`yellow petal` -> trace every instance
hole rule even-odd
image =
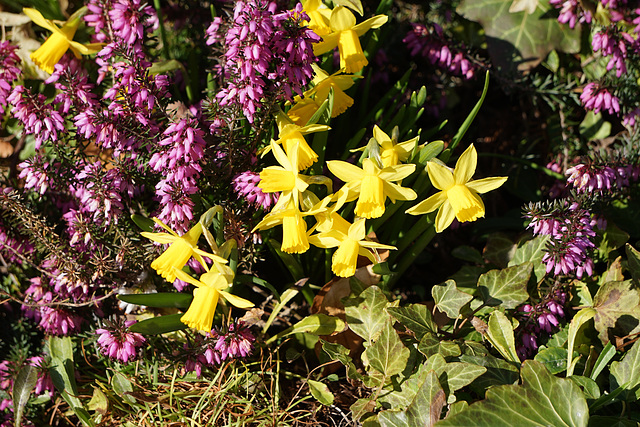
[[[441,206],[436,217],[435,224],[436,232],[439,233],[449,227],[455,218],[455,213],[450,203],[447,199]]]
[[[292,171],[276,166],[271,166],[264,169],[260,172],[260,181],[257,186],[264,192],[268,193],[286,191],[290,191],[294,189],[296,185],[296,178]]]
[[[407,177],[413,173],[416,168],[416,164],[406,164],[404,165],[397,165],[385,168],[381,170],[380,175],[381,179],[388,181],[398,181],[403,179]]]
[[[361,181],[364,176],[364,171],[358,167],[350,163],[343,161],[335,160],[325,162],[327,166],[332,173],[337,177],[344,182]]]
[[[177,278],[183,281],[191,284],[197,287],[206,286],[205,284],[194,278],[185,272],[180,269],[176,268],[175,269],[174,273]]]
[[[175,269],[180,270],[184,267],[193,254],[192,246],[185,240],[181,238],[178,238],[156,259],[151,263],[151,267],[156,270],[157,273],[171,283],[175,282],[176,276]]]
[[[80,54],[84,55],[88,55],[93,54],[99,52],[103,48],[104,44],[102,43],[95,43],[83,44],[70,40],[70,48],[77,50]]]
[[[54,67],[60,60],[65,53],[69,48],[69,38],[54,31],[49,37],[42,46],[32,53],[30,57],[38,67],[50,74],[54,72]]]
[[[336,32],[323,36],[323,40],[317,43],[313,44],[313,49],[314,55],[319,56],[334,49],[338,44],[340,34],[339,32]]]
[[[302,170],[308,168],[318,159],[318,156],[310,147],[303,136],[298,130],[287,135],[279,140],[282,144],[293,165],[294,159],[295,156],[297,170]]]
[[[447,199],[446,192],[440,191],[426,199],[406,211],[407,214],[415,215],[419,215],[428,213],[433,211],[439,208]]]
[[[470,189],[478,193],[482,194],[498,188],[502,185],[507,181],[508,177],[491,177],[478,180],[467,182],[466,186]]]
[[[380,177],[372,175],[365,175],[362,180],[360,194],[354,211],[356,215],[366,218],[378,218],[384,214],[386,196],[384,190],[384,182]]]
[[[363,69],[369,63],[363,52],[358,35],[352,30],[340,31],[338,42],[340,61],[340,68],[345,70],[346,73],[356,73]]]
[[[209,286],[204,286],[194,290],[194,297],[186,313],[180,318],[181,322],[194,329],[207,332],[211,330],[216,307],[219,297],[219,290]]]
[[[373,134],[374,137],[381,146],[383,142],[387,141],[391,141],[390,137],[377,126],[379,125],[374,125]]]
[[[307,233],[307,226],[306,222],[300,213],[292,212],[294,213],[283,217],[283,235],[281,248],[283,252],[292,253],[301,253],[305,252],[309,249],[309,245]]]
[[[456,217],[461,222],[474,221],[485,216],[485,212],[484,203],[477,193],[468,189],[465,185],[457,184],[447,190],[447,197],[450,202]]]
[[[348,238],[353,239],[351,240],[359,241],[364,239],[366,235],[365,218],[356,221],[349,227],[348,234]]]
[[[388,16],[384,15],[377,15],[361,23],[356,25],[352,28],[356,33],[359,37],[361,36],[371,29],[375,29],[380,27],[385,24],[388,20]]]
[[[51,20],[45,19],[41,13],[37,10],[32,8],[23,8],[23,13],[33,21],[37,25],[46,29],[50,31],[55,32],[59,31],[59,29]]]
[[[219,291],[220,294],[231,304],[236,307],[245,309],[255,306],[252,302],[243,298],[237,296],[225,291]]]
[[[368,248],[376,249],[380,249],[397,250],[396,246],[387,245],[371,241],[365,240],[359,242],[360,246]]]
[[[141,232],[141,235],[155,242],[163,244],[168,244],[173,243],[176,239],[177,237],[173,235],[166,233]]]
[[[395,203],[396,200],[404,201],[408,201],[415,200],[417,196],[416,192],[410,188],[402,187],[399,185],[393,183],[385,182],[384,185],[384,191],[385,195],[391,199],[391,201]]]
[[[454,185],[455,183],[452,172],[446,167],[437,163],[431,161],[427,163],[427,170],[431,181],[434,187],[440,190],[446,190]]]
[[[475,172],[477,164],[477,153],[472,143],[463,153],[458,160],[455,167],[454,172],[454,180],[456,184],[463,184],[469,181]]]
[[[304,98],[296,103],[287,113],[288,117],[297,125],[302,126],[306,125],[311,118],[316,112],[318,110],[319,106],[313,98]]]
[[[349,277],[354,276],[357,265],[357,261],[359,249],[359,246],[358,242],[351,239],[345,239],[340,245],[332,257],[332,270],[337,276],[344,277]]]
[[[331,248],[339,246],[342,241],[346,238],[345,234],[336,230],[332,230],[327,232],[317,234],[309,237],[309,242],[315,246],[322,248]]]
[[[356,25],[356,19],[354,15],[350,10],[343,6],[338,6],[333,9],[331,14],[330,21],[330,26],[333,32],[339,32],[349,30]]]

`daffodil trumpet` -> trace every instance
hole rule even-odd
[[[435,222],[436,232],[440,233],[445,229],[456,219],[461,222],[467,222],[474,221],[485,216],[485,206],[479,195],[500,187],[506,181],[508,177],[494,177],[477,180],[471,180],[477,165],[477,153],[472,143],[459,158],[453,171],[449,168],[433,161],[428,162],[427,171],[433,186],[440,191],[405,212],[409,214],[416,215],[428,213],[438,209]]]
[[[54,70],[54,66],[58,63],[67,50],[71,49],[76,58],[98,52],[103,47],[102,43],[81,44],[73,40],[74,36],[83,16],[87,10],[86,6],[77,11],[59,28],[52,20],[46,19],[43,16],[38,10],[31,8],[24,8],[23,13],[29,17],[35,24],[52,32],[51,36],[35,51],[30,56],[33,61],[38,67],[51,74]]]

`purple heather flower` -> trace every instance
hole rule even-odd
[[[550,5],[557,9],[561,9],[558,19],[559,22],[564,24],[568,23],[570,28],[574,28],[577,23],[591,23],[592,19],[592,15],[590,11],[582,7],[580,0],[550,0]]]
[[[640,115],[640,107],[637,107],[623,115],[623,125],[630,127],[634,127],[636,124]]]
[[[38,372],[38,376],[34,391],[35,395],[40,395],[47,392],[52,399],[55,389],[53,382],[49,374],[49,371],[42,356],[34,356],[27,359],[27,363],[33,367],[37,368]]]
[[[253,344],[255,338],[241,320],[229,325],[226,334],[219,331],[212,332],[212,338],[217,341],[213,349],[218,352],[220,361],[224,361],[227,359],[244,358],[250,355],[253,350]]]
[[[85,165],[76,176],[77,182],[72,191],[78,200],[83,211],[93,214],[93,220],[98,221],[106,226],[112,223],[117,223],[124,207],[121,200],[121,193],[123,181],[119,175],[118,170],[114,168],[106,170],[103,166],[100,160],[94,163]]]
[[[597,82],[592,82],[587,84],[583,90],[583,92],[580,96],[580,99],[586,110],[592,110],[597,114],[603,109],[612,115],[620,112],[620,107],[618,99],[610,93],[607,89],[602,87]]]
[[[112,3],[112,10],[109,11],[109,16],[112,21],[112,28],[114,32],[114,36],[121,39],[125,44],[132,45],[141,43],[145,32],[151,32],[158,28],[158,20],[154,8],[139,0],[114,0]]]
[[[277,201],[277,195],[274,193],[263,193],[262,191],[257,185],[260,181],[259,173],[248,171],[236,176],[233,180],[234,191],[238,194],[238,197],[244,197],[248,202],[261,207],[267,212]]]
[[[560,328],[560,319],[564,318],[564,312],[563,308],[566,302],[567,297],[567,293],[560,289],[559,288],[547,295],[543,300],[533,306],[530,304],[526,304],[518,308],[518,312],[517,316],[520,323],[519,330],[520,338],[521,342],[516,346],[519,357],[523,360],[535,353],[539,346],[538,339],[545,336],[549,336]]]
[[[112,359],[123,363],[127,363],[134,360],[138,357],[138,349],[147,341],[141,334],[129,331],[126,329],[137,322],[135,321],[106,322],[105,328],[97,329],[95,333],[99,335],[97,342],[101,349],[102,353]]]
[[[26,239],[17,234],[17,231],[15,227],[7,228],[3,221],[0,219],[0,253],[4,259],[9,264],[22,265],[23,259],[16,254],[19,254],[25,257],[30,258],[35,250],[31,243]]]
[[[17,78],[21,72],[17,66],[20,62],[20,59],[16,53],[18,47],[12,44],[8,41],[0,41],[0,118],[5,113],[4,108],[7,104],[7,99],[12,91],[12,84]]]
[[[109,28],[110,23],[109,10],[112,0],[89,0],[86,4],[88,11],[83,18],[87,24],[88,27],[93,27],[95,32],[94,40],[98,42],[106,42],[108,39],[108,35],[103,30]]]
[[[73,105],[77,110],[82,110],[90,106],[94,107],[98,104],[96,100],[97,96],[93,91],[95,86],[88,81],[88,72],[80,66],[80,61],[73,57],[67,55],[54,66],[54,73],[44,82],[50,84],[55,83],[55,88],[59,91],[54,100],[54,104],[61,104],[61,112],[66,115]]]
[[[33,134],[36,142],[35,146],[37,150],[43,142],[50,140],[55,142],[58,138],[58,132],[65,131],[64,120],[58,111],[55,110],[52,105],[46,103],[46,97],[41,94],[35,96],[27,89],[23,85],[18,85],[13,90],[11,94],[7,99],[13,107],[12,112],[13,116],[21,121],[23,124],[26,134]]]
[[[630,34],[620,31],[613,27],[609,27],[600,32],[596,32],[593,36],[592,45],[594,52],[601,52],[604,57],[612,56],[607,65],[607,71],[616,68],[616,76],[619,77],[627,72],[625,61],[628,47],[636,44],[635,40]]]
[[[568,169],[565,174],[568,176],[567,183],[575,188],[578,193],[598,193],[603,194],[610,191],[613,188],[621,189],[629,186],[631,181],[637,181],[639,172],[638,167],[633,165],[619,165],[615,166],[586,164],[579,164]]]

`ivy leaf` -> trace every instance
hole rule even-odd
[[[527,291],[527,283],[532,273],[533,265],[530,261],[523,264],[506,268],[502,270],[492,270],[480,276],[478,283],[478,290],[482,299],[486,305],[493,306],[500,306],[504,309],[514,309],[529,298]]]
[[[403,344],[393,326],[391,321],[387,319],[386,323],[383,326],[382,331],[379,337],[363,354],[363,359],[369,360],[369,365],[381,373],[388,377],[398,374],[404,370],[407,364],[410,353],[409,349]]]
[[[512,64],[518,64],[518,69],[522,71],[535,67],[553,49],[575,54],[580,50],[580,29],[572,29],[560,24],[550,12],[550,6],[548,2],[539,2],[533,13],[522,12],[514,13],[508,13],[514,0],[463,0],[457,8],[458,13],[468,20],[479,22],[485,31],[489,52],[495,64],[505,67]]]
[[[115,372],[111,379],[111,385],[115,393],[119,396],[126,402],[133,405],[136,401],[134,397],[129,393],[133,392],[133,387],[131,381],[123,374],[119,372]]]
[[[493,386],[513,384],[519,379],[519,371],[515,364],[490,355],[476,356],[464,355],[460,357],[461,361],[485,367],[487,369],[486,373],[482,375],[471,384],[471,388],[479,394],[483,395],[486,389]]]
[[[14,382],[12,392],[15,426],[20,427],[24,408],[28,401],[31,393],[36,384],[38,378],[36,368],[30,365],[24,365],[20,370]]]
[[[514,335],[512,322],[508,319],[504,313],[498,310],[494,310],[491,314],[488,322],[487,337],[490,342],[500,353],[506,360],[517,363],[520,361],[516,352]]]
[[[445,282],[445,286],[437,285],[432,287],[432,295],[438,309],[447,315],[450,319],[455,319],[459,316],[461,308],[471,301],[473,297],[466,293],[459,291],[456,286],[455,281],[450,279]]]
[[[540,362],[528,360],[522,364],[522,385],[510,385],[494,387],[487,390],[486,399],[473,404],[464,410],[438,423],[438,426],[475,426],[479,425],[502,426],[512,426],[516,425],[520,427],[547,425],[554,426],[587,426],[589,411],[585,397],[573,380],[554,377]]]
[[[595,327],[599,333],[599,337],[603,343],[607,343],[614,336],[622,337],[640,332],[640,291],[633,285],[631,280],[626,281],[610,282],[600,287],[594,298],[594,302],[593,307],[596,311],[595,318]]]
[[[427,333],[437,331],[437,327],[427,306],[423,304],[411,304],[404,307],[388,307],[387,312],[414,333],[417,339],[419,340]]]
[[[622,360],[611,364],[611,391],[620,386],[626,390],[621,395],[622,398],[628,401],[637,401],[640,397],[640,341],[636,341],[629,351],[625,355]]]
[[[444,357],[456,357],[461,354],[461,350],[458,344],[452,341],[440,340],[434,333],[428,333],[423,336],[418,345],[418,350],[427,357],[430,357],[435,354],[439,354]]]
[[[567,349],[563,348],[555,347],[550,348],[544,348],[538,351],[533,360],[543,363],[552,374],[557,374],[566,370],[567,366],[567,361],[568,353]]]
[[[377,338],[388,321],[388,317],[385,313],[385,309],[389,303],[383,292],[376,286],[370,286],[361,293],[359,297],[349,299],[344,301],[345,311],[345,318],[350,329],[365,340],[369,344]]]
[[[527,262],[532,262],[534,266],[533,274],[538,282],[546,275],[546,266],[542,261],[545,254],[545,249],[550,236],[546,235],[540,235],[519,245],[515,252],[513,258],[509,261],[508,266],[515,266],[523,264]]]
[[[378,420],[383,427],[411,427],[432,426],[439,420],[441,412],[446,402],[445,392],[442,388],[434,371],[429,371],[425,380],[411,403],[405,411],[383,411],[378,414]]]
[[[489,236],[485,247],[483,253],[484,258],[496,265],[497,267],[502,268],[506,267],[515,254],[516,246],[508,236],[502,233],[494,233]]]

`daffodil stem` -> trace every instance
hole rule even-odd
[[[429,227],[433,227],[433,222],[432,218],[433,214],[429,215],[426,215],[419,217],[418,221],[414,224],[410,230],[402,237],[396,246],[397,250],[395,258],[397,258],[402,255],[404,250],[415,240],[415,236],[421,236]]]
[[[160,36],[163,44],[162,49],[164,55],[166,60],[170,59],[166,33],[164,26],[164,22],[163,15],[160,3],[160,0],[154,0],[154,6],[156,10],[157,18],[158,16]]]
[[[395,273],[389,280],[387,284],[387,289],[393,289],[395,284],[402,276],[407,269],[412,265],[415,260],[424,250],[436,234],[435,227],[431,223],[431,227],[427,229],[407,252],[402,254],[401,260],[395,269]]]

